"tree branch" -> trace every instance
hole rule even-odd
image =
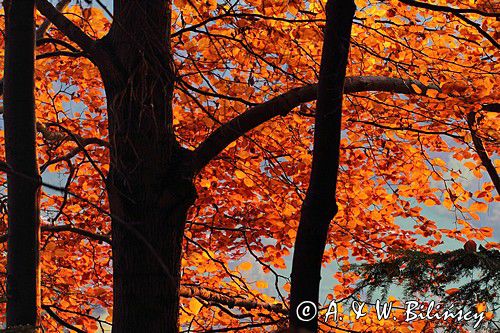
[[[76,25],[66,17],[55,7],[47,0],[36,0],[36,6],[39,12],[43,15],[72,41],[78,45],[82,50],[91,55],[95,54],[96,46],[96,41],[91,38],[86,34]]]
[[[500,103],[493,103],[489,104],[485,104],[482,106],[482,110],[490,112],[493,112],[500,113]]]
[[[231,143],[246,133],[278,115],[285,116],[294,108],[301,104],[313,101],[317,98],[318,89],[318,85],[308,85],[303,87],[295,88],[266,102],[249,109],[220,127],[208,136],[206,140],[198,146],[194,153],[194,168],[197,173]],[[346,78],[344,90],[345,93],[351,93],[369,91],[381,91],[404,94],[420,94],[425,95],[427,90],[432,89],[439,90],[439,87],[433,85],[427,86],[418,81],[414,80],[376,76],[362,76],[358,77],[350,77]],[[422,92],[417,92],[411,85],[419,87]]]
[[[454,14],[454,15],[474,28],[494,46],[498,49],[500,49],[500,43],[498,43],[496,39],[490,35],[484,30],[482,29],[481,25],[461,14]]]
[[[48,161],[41,166],[40,168],[42,172],[50,165],[53,165],[58,163],[62,161],[66,161],[69,160],[85,150],[88,145],[98,145],[104,147],[108,147],[109,145],[106,141],[104,146],[101,142],[103,140],[96,138],[88,138],[80,141],[77,147],[76,147],[71,150],[66,154],[62,156],[57,157]]]
[[[487,153],[481,139],[477,134],[475,127],[476,123],[476,112],[470,112],[467,116],[467,123],[469,127],[471,134],[473,143],[476,151],[483,165],[486,169],[496,189],[498,194],[500,194],[500,178],[497,172],[495,167],[492,162]]]
[[[36,56],[36,60],[47,59],[45,58],[56,57],[65,56],[73,58],[78,58],[83,56],[85,55],[81,52],[61,51],[55,51],[53,52],[49,52],[41,54],[37,54]]]
[[[466,14],[468,13],[473,14],[477,14],[483,16],[500,18],[500,13],[494,12],[487,12],[477,9],[472,8],[464,9],[460,8],[456,8],[445,6],[426,3],[414,0],[398,0],[402,3],[406,4],[410,6],[422,8],[431,10],[435,11],[446,12],[456,14]]]
[[[79,333],[86,333],[86,332],[63,320],[59,315],[54,312],[50,306],[46,305],[41,305],[42,309],[46,311],[56,322],[70,330]]]
[[[276,313],[284,314],[288,313],[286,309],[281,303],[273,304],[245,299],[239,299],[235,297],[226,296],[224,294],[212,291],[195,286],[181,286],[180,291],[180,296],[187,298],[195,297],[199,298],[208,302],[222,304],[230,307],[231,308],[236,306],[250,310],[258,308],[262,308]]]
[[[36,40],[36,44],[37,46],[47,44],[52,44],[55,46],[60,45],[58,46],[62,46],[67,49],[74,52],[80,52],[82,51],[75,47],[71,44],[62,40],[57,39],[53,38],[46,38],[44,37]]]
[[[36,40],[42,39],[47,31],[51,24],[50,20],[49,19],[45,19],[43,23],[39,26],[35,33]],[[62,12],[68,5],[71,1],[72,0],[62,0],[54,7],[60,12]]]
[[[347,118],[346,122],[359,123],[365,124],[384,129],[398,131],[406,131],[424,134],[437,135],[445,135],[455,139],[463,139],[463,137],[462,136],[443,131],[433,131],[420,129],[416,128],[406,127],[399,126],[399,127],[390,126],[382,124],[377,123],[372,121],[367,121],[351,119]]]
[[[111,238],[105,235],[93,233],[93,232],[83,229],[74,227],[70,225],[63,225],[55,226],[49,225],[45,225],[41,227],[41,232],[55,232],[53,233],[62,232],[70,232],[78,234],[91,239],[109,244],[111,244]],[[3,234],[5,235],[0,235],[0,243],[3,243],[7,241],[7,234]]]
[[[496,12],[487,12],[480,10],[472,8],[464,9],[438,5],[412,0],[399,0],[400,2],[408,5],[413,7],[417,7],[435,11],[450,13],[454,15],[461,20],[465,22],[473,27],[482,35],[492,43],[496,48],[500,48],[500,44],[496,41],[494,37],[490,36],[487,32],[482,29],[480,24],[477,23],[462,14],[477,14],[482,16],[500,18],[500,13]]]

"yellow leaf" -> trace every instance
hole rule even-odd
[[[268,283],[264,281],[257,281],[256,284],[257,288],[264,289],[268,288]]]
[[[252,187],[256,184],[249,178],[245,178],[243,182],[244,182],[245,185],[249,187]]]
[[[469,162],[464,163],[464,166],[472,170],[473,169],[475,169],[476,165],[472,162],[469,161]]]
[[[412,327],[416,330],[415,331],[419,332],[423,332],[424,328],[427,324],[427,322],[422,320],[417,320],[419,321],[415,321],[412,323]]]
[[[479,178],[482,178],[482,171],[481,173],[480,169],[475,169],[474,171],[473,169],[473,173],[477,178],[481,179]]]
[[[238,179],[242,179],[246,178],[246,174],[242,171],[241,170],[237,170],[236,169],[235,174]]]
[[[97,297],[102,295],[106,293],[107,291],[107,290],[101,287],[94,288],[92,292],[94,296],[98,296]]]
[[[442,167],[446,166],[446,163],[440,158],[435,158],[434,161],[435,165]]]
[[[349,253],[348,249],[343,246],[338,246],[336,250],[337,256],[338,257],[340,257],[347,256]]]
[[[424,201],[424,204],[428,206],[434,206],[435,204],[435,202],[433,200],[429,199],[428,199]]]
[[[252,264],[249,262],[244,262],[240,264],[239,267],[240,270],[248,271],[249,270],[252,268]]]
[[[453,202],[448,198],[446,198],[443,202],[443,204],[447,209],[451,209],[453,205]]]
[[[432,98],[435,98],[439,93],[438,91],[433,89],[429,89],[428,91],[427,89],[426,95]]]
[[[189,309],[194,315],[198,314],[200,310],[203,305],[203,304],[196,299],[197,298],[191,298],[189,302]]]
[[[417,85],[412,83],[411,86],[414,91],[418,94],[421,94],[422,93],[422,89],[418,86]]]
[[[214,122],[212,119],[208,118],[204,118],[203,121],[205,125],[209,127],[213,126]]]
[[[57,246],[56,243],[52,242],[50,242],[46,245],[45,250],[48,251],[53,251],[55,250]]]
[[[489,227],[482,227],[481,229],[480,227],[480,231],[485,237],[489,237],[488,238],[493,236],[493,228]]]
[[[57,257],[63,257],[67,255],[67,251],[63,249],[59,249],[61,248],[54,250],[54,255]]]
[[[283,211],[283,215],[287,217],[290,217],[295,213],[296,209],[292,205],[286,204],[286,205]]]
[[[488,205],[482,202],[475,202],[470,206],[469,210],[471,211],[482,212],[486,212],[488,209]]]

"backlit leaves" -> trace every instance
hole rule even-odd
[[[499,101],[498,49],[475,28],[452,14],[411,7],[396,0],[378,1],[358,0],[348,71],[349,76],[381,76],[409,79],[434,87],[425,91],[416,83],[409,85],[412,91],[423,96],[375,92],[352,93],[345,97],[338,197],[339,211],[331,226],[324,258],[325,274],[336,281],[327,287],[330,299],[349,295],[358,276],[349,271],[350,261],[373,262],[386,258],[391,250],[432,251],[449,237],[462,242],[475,238],[488,247],[499,247],[490,238],[493,234],[491,213],[500,199],[474,147],[465,116],[471,111],[478,112],[476,130],[498,171],[499,113],[482,111],[482,105]],[[269,303],[286,302],[289,290],[290,255],[297,232],[301,206],[309,179],[312,157],[314,102],[303,105],[284,117],[271,120],[230,145],[196,177],[198,197],[187,222],[182,265],[182,285],[199,286],[233,298]],[[294,88],[317,82],[324,24],[324,1],[245,0],[227,4],[221,1],[173,0],[172,50],[179,79],[173,102],[173,128],[182,146],[193,150],[216,128],[251,107]],[[109,245],[71,232],[42,233],[42,302],[66,310],[57,313],[65,320],[89,332],[98,332],[96,317],[111,322],[112,296],[111,251]],[[71,154],[77,146],[73,139],[51,140],[46,132],[38,135],[39,163],[45,176],[81,196],[84,200],[47,191],[42,196],[43,225],[69,225],[102,235],[109,235],[110,223],[103,175],[109,168],[108,149],[101,144],[90,144],[86,153]],[[106,100],[98,70],[85,58],[52,57],[37,61],[37,117],[49,133],[69,131],[81,137],[108,141]],[[182,298],[181,324],[199,331],[243,326],[247,323],[281,319],[284,314],[260,309],[239,308],[231,314],[198,297]],[[85,10],[72,5],[66,15],[94,38],[105,36],[110,26],[108,18],[98,9]],[[393,321],[377,322],[373,313],[361,320],[342,323],[344,329],[394,331]],[[492,17],[466,14],[486,32],[498,40],[499,21]],[[451,0],[438,2],[444,6],[492,11],[488,1],[464,2]],[[44,312],[42,323],[46,332],[62,332],[61,327]],[[398,331],[422,330],[424,323],[403,324],[399,314]],[[55,46],[49,43],[38,46],[38,54],[54,51]],[[50,28],[49,36],[69,42],[56,28]],[[6,233],[6,212],[2,210],[1,232]],[[252,327],[242,332],[258,332],[266,328]],[[5,245],[0,259],[5,265]]]

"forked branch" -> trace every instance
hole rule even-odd
[[[43,15],[55,26],[62,32],[72,41],[78,45],[82,50],[90,55],[95,55],[96,51],[96,41],[83,32],[82,30],[65,16],[55,7],[47,0],[36,0],[36,6],[39,12]]]
[[[216,130],[202,143],[198,147],[195,151],[195,157],[194,167],[197,173],[231,143],[252,130],[269,120],[279,115],[284,116],[288,114],[294,108],[302,104],[316,100],[318,92],[318,85],[309,85],[293,89],[266,102],[251,108],[220,127]],[[433,85],[427,86],[418,81],[414,80],[376,76],[346,77],[344,93],[352,93],[370,91],[379,91],[406,94],[420,94],[425,95],[428,89],[434,89],[438,91],[439,87]],[[418,86],[419,92],[413,88]]]

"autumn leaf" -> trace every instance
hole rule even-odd
[[[268,286],[267,282],[263,281],[257,281],[256,284],[257,288],[264,289],[268,288]]]
[[[252,264],[249,262],[244,262],[242,263],[238,266],[240,270],[247,271],[251,269],[252,268]]]
[[[201,302],[200,302],[195,298],[191,298],[189,302],[189,309],[192,314],[197,315],[200,311],[203,305]]]

